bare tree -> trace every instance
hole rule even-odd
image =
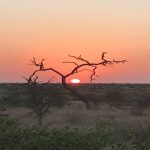
[[[95,81],[94,77],[98,77],[98,74],[97,76],[96,72],[99,66],[106,66],[121,63],[125,64],[124,63],[128,60],[109,60],[105,58],[105,56],[107,53],[108,52],[103,52],[101,55],[100,61],[98,62],[94,62],[94,63],[87,60],[82,57],[81,55],[77,57],[72,55],[70,55],[68,56],[74,59],[74,61],[67,61],[62,63],[65,63],[74,64],[74,66],[72,70],[69,73],[65,74],[64,74],[57,70],[52,67],[46,68],[44,65],[44,63],[45,59],[43,59],[38,63],[34,57],[33,56],[33,60],[31,60],[32,64],[38,68],[31,74],[27,80],[28,84],[34,84],[34,83],[37,79],[38,78],[37,73],[40,72],[50,71],[55,73],[61,77],[61,82],[64,88],[68,90],[72,96],[76,97],[85,103],[88,110],[90,107],[90,106],[88,102],[85,98],[83,94],[79,93],[74,87],[67,83],[67,78],[71,77],[70,76],[86,70],[87,70],[91,73],[90,78],[91,83],[94,79]]]

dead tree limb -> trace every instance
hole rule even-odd
[[[45,59],[42,59],[41,62],[37,63],[36,59],[33,56],[33,60],[31,60],[32,64],[37,67],[37,70],[36,70],[30,75],[28,79],[26,79],[28,83],[34,83],[37,79],[36,73],[41,72],[49,71],[53,72],[60,76],[62,80],[61,81],[62,84],[64,88],[68,90],[72,95],[77,97],[81,100],[86,104],[87,109],[91,107],[89,106],[88,102],[84,99],[84,96],[80,93],[77,92],[71,85],[67,83],[67,78],[70,77],[70,76],[85,70],[89,70],[91,72],[90,79],[91,83],[94,79],[95,81],[94,77],[98,77],[98,74],[97,76],[96,72],[99,66],[106,66],[121,63],[125,64],[124,63],[128,61],[126,60],[109,60],[106,58],[105,57],[107,53],[108,52],[103,52],[101,55],[101,60],[99,62],[95,62],[95,63],[89,61],[83,58],[81,55],[77,57],[73,55],[68,55],[76,61],[67,61],[62,63],[65,63],[74,64],[75,66],[69,73],[65,74],[63,74],[57,70],[51,67],[49,68],[45,68],[44,63]],[[88,67],[88,69],[85,69],[85,67]],[[76,62],[77,60],[78,62],[78,63]]]

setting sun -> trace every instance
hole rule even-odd
[[[73,79],[72,78],[71,83],[76,84],[80,83],[80,80],[78,79]]]

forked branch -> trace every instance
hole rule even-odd
[[[74,74],[87,70],[91,72],[91,75],[90,75],[90,80],[92,82],[94,80],[94,76],[98,77],[98,75],[96,75],[96,72],[98,68],[98,66],[114,65],[113,64],[123,63],[123,64],[128,61],[127,60],[109,60],[105,58],[105,56],[107,54],[107,52],[103,52],[101,56],[101,61],[100,62],[94,63],[93,62],[90,62],[89,61],[83,58],[82,58],[82,56],[80,55],[77,57],[73,55],[69,55],[69,57],[74,58],[76,61],[66,61],[62,63],[70,63],[70,64],[74,64],[75,65],[75,67],[73,67],[73,69],[68,74],[63,74],[60,72],[56,70],[54,68],[45,68],[45,66],[44,66],[44,61],[45,61],[45,59],[42,59],[38,64],[35,58],[33,57],[33,60],[31,60],[33,66],[34,65],[37,66],[39,68],[36,70],[30,75],[28,79],[26,78],[27,81],[28,81],[28,83],[37,81],[38,78],[38,76],[36,76],[36,75],[38,72],[41,72],[41,71],[51,71],[57,74],[57,75],[59,75],[61,78],[65,78],[65,82],[68,77]],[[89,69],[84,69],[84,67],[89,67]],[[80,61],[80,64],[77,63],[76,61]],[[36,76],[35,78],[34,76]],[[92,69],[91,69],[92,66]],[[66,84],[67,84],[67,83]]]
[[[62,63],[66,63],[73,64],[75,65],[71,71],[69,73],[65,74],[62,73],[55,69],[51,67],[52,68],[46,68],[44,65],[44,63],[45,59],[42,59],[38,64],[35,58],[33,56],[33,60],[31,60],[32,64],[39,68],[33,72],[29,77],[28,79],[26,78],[24,79],[26,79],[28,83],[32,83],[37,82],[38,77],[37,74],[39,72],[47,71],[51,71],[55,73],[59,76],[61,77],[62,81],[62,85],[73,94],[81,98],[81,96],[71,87],[70,86],[67,82],[67,78],[74,74],[79,73],[83,71],[87,70],[91,72],[90,79],[91,83],[94,79],[95,81],[94,77],[98,77],[98,74],[97,76],[96,72],[99,66],[106,66],[121,63],[125,64],[124,63],[128,61],[126,60],[109,60],[105,57],[107,53],[108,52],[104,52],[101,54],[101,58],[100,62],[94,62],[94,63],[89,61],[85,59],[80,55],[77,57],[73,55],[70,55],[68,56],[76,60],[74,61],[66,61]]]

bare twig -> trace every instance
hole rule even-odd
[[[94,67],[92,73],[90,77],[90,82],[91,82],[96,79],[92,78],[96,75],[96,72],[97,66],[92,66]]]
[[[40,63],[37,63],[35,58],[33,56],[33,60],[30,60],[32,64],[38,67],[39,67],[40,70],[44,69],[44,65],[43,62],[47,59],[42,59]]]
[[[69,55],[69,57],[72,57],[78,60],[80,60],[87,63],[88,64],[90,64],[89,61],[88,61],[84,59],[83,59],[81,55],[77,57],[75,56]]]
[[[71,63],[77,66],[80,66],[75,62],[62,62],[65,63]]]

